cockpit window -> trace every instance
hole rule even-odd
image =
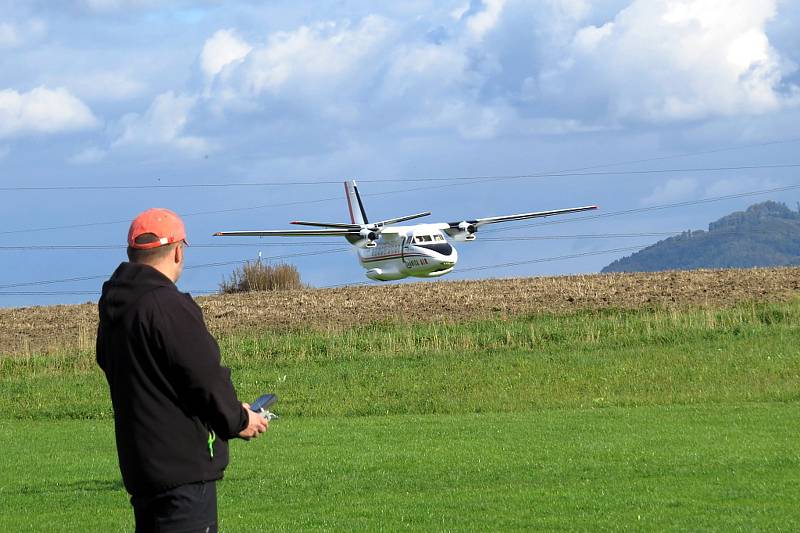
[[[425,235],[421,238],[426,242],[432,242],[432,237],[428,235]]]
[[[444,241],[444,239],[442,235],[437,234],[435,235],[434,236],[434,240],[437,241]]]

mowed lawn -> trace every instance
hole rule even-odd
[[[268,435],[252,442],[233,442],[232,463],[219,487],[221,525],[224,531],[256,531],[312,529],[353,530],[501,530],[520,529],[565,530],[629,529],[640,530],[747,530],[796,531],[800,526],[800,456],[797,441],[800,430],[800,407],[796,404],[768,404],[551,410],[504,414],[424,415],[284,420],[274,423]],[[126,494],[120,485],[110,421],[5,421],[0,436],[4,444],[0,493],[0,531],[133,531],[132,518]]]
[[[271,390],[281,396],[275,410],[283,416],[264,437],[249,443],[233,441],[231,465],[219,487],[221,525],[224,531],[327,530],[599,530],[800,530],[800,301],[781,304],[743,305],[733,309],[612,311],[506,318],[463,324],[374,324],[343,331],[263,331],[220,338],[223,354],[243,399]],[[119,478],[107,390],[90,352],[53,356],[0,356],[0,531],[133,531],[132,514]]]

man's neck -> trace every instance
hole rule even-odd
[[[174,269],[171,268],[169,264],[165,264],[163,261],[158,263],[140,263],[150,267],[158,271],[164,276],[174,283],[178,282],[177,281],[177,277],[175,275]]]

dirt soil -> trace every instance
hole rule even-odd
[[[764,268],[765,269],[676,271],[653,273],[605,274],[466,281],[423,282],[410,284],[357,286],[332,289],[310,289],[211,296],[198,298],[210,330],[218,335],[236,331],[307,327],[322,329],[343,328],[379,321],[462,321],[497,316],[508,316],[538,313],[560,313],[589,309],[659,307],[727,307],[743,302],[786,301],[800,294],[800,268]],[[0,354],[57,353],[75,349],[93,350],[97,320],[97,306],[92,304],[0,309]]]

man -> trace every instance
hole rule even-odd
[[[216,480],[221,479],[228,462],[228,439],[238,437],[249,440],[268,430],[268,421],[250,410],[248,404],[239,402],[230,378],[230,369],[221,366],[218,345],[206,328],[201,311],[189,294],[179,292],[175,285],[184,267],[185,227],[178,215],[166,209],[150,209],[140,214],[131,224],[128,235],[128,262],[122,262],[104,286],[100,301],[96,356],[109,384],[114,413],[116,441],[121,474],[133,506],[137,532],[156,531],[217,531]]]

